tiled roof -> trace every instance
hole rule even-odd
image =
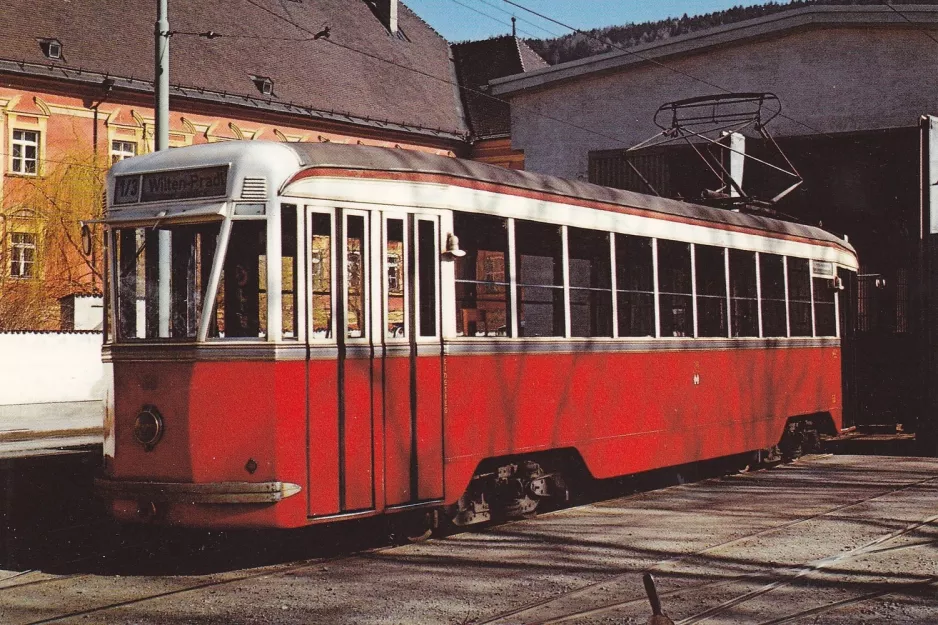
[[[324,118],[365,123],[373,119],[395,128],[441,130],[444,136],[459,136],[466,132],[446,41],[401,3],[399,10],[400,37],[391,35],[365,0],[331,0],[267,2],[263,0],[169,0],[168,12],[170,31],[170,80],[173,95],[278,110],[323,117],[308,110],[329,113]],[[6,0],[0,7],[3,35],[0,39],[0,66],[4,72],[33,74],[88,81],[95,73],[117,78],[116,88],[152,89],[156,8],[153,0]],[[42,39],[56,39],[62,43],[62,60],[46,59],[38,41]],[[269,77],[273,82],[273,96],[263,96],[252,81],[251,76]],[[329,39],[313,40],[313,35],[329,27]],[[219,36],[208,38],[191,34],[211,31]]]
[[[460,83],[471,89],[463,91],[463,100],[473,135],[478,138],[504,136],[510,134],[510,110],[508,104],[478,91],[487,92],[489,80],[546,67],[547,63],[518,38],[505,36],[486,40],[456,44],[452,46]]]

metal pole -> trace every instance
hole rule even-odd
[[[155,26],[155,76],[154,81],[155,107],[154,151],[168,150],[169,128],[169,26],[167,14],[167,0],[158,0],[158,14]],[[170,273],[171,233],[167,230],[160,230],[158,234],[158,252],[159,256],[158,273],[158,312],[158,335],[165,338],[169,336],[170,314]]]
[[[155,26],[155,76],[154,80],[155,96],[155,151],[168,149],[169,105],[169,27],[167,15],[167,0],[157,0],[158,6],[158,14]]]

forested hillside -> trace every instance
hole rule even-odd
[[[722,11],[695,16],[684,15],[679,18],[670,18],[658,21],[607,27],[576,33],[553,39],[529,39],[525,42],[551,64],[555,64],[661,40],[697,31],[812,5],[883,5],[881,0],[794,0],[790,2],[775,2],[754,6],[738,6]],[[916,4],[937,5],[938,0],[891,0],[890,4],[901,10],[901,5]]]

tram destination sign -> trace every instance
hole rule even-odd
[[[115,185],[114,200],[115,205],[205,198],[226,196],[229,165],[121,176],[116,177]]]

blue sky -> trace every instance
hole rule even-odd
[[[482,39],[511,32],[511,15],[517,16],[518,36],[525,38],[547,38],[569,33],[562,27],[545,21],[502,0],[401,0],[450,42]],[[747,6],[766,3],[766,0],[514,0],[520,5],[569,25],[583,29],[660,19],[671,16],[698,15],[739,5]]]

